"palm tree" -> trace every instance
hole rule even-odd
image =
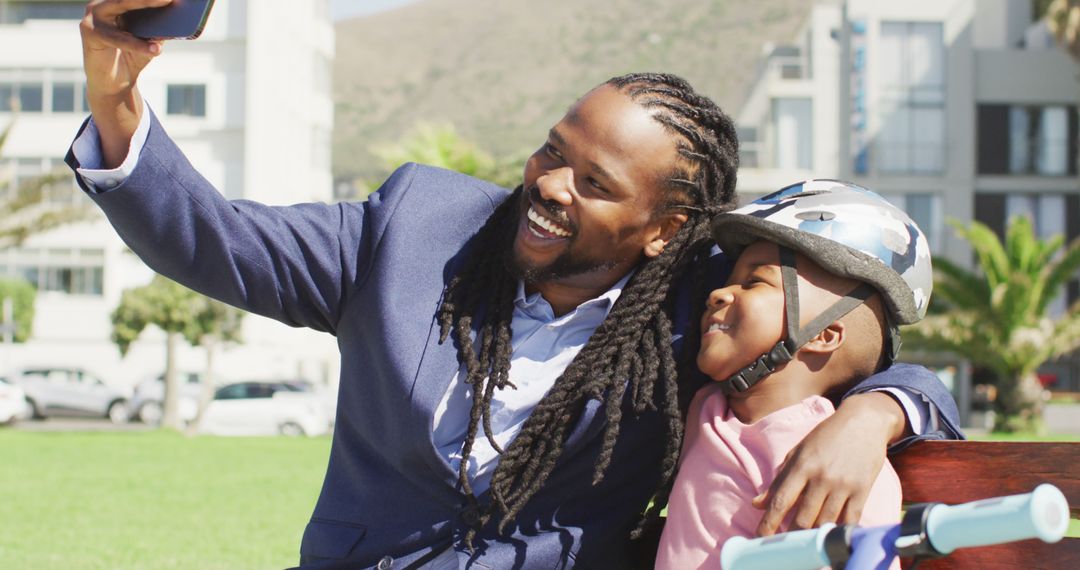
[[[976,222],[966,226],[951,221],[960,237],[970,242],[976,254],[980,271],[970,271],[943,258],[935,259],[935,310],[923,321],[904,330],[905,339],[917,348],[933,351],[942,350],[954,352],[994,372],[999,383],[995,403],[995,431],[1041,430],[1042,389],[1034,373],[1043,363],[1080,348],[1080,302],[1073,304],[1061,317],[1051,318],[1048,308],[1080,266],[1080,239],[1075,240],[1062,250],[1065,240],[1059,234],[1043,241],[1037,238],[1028,217],[1019,216],[1010,221],[1004,245],[988,226]]]
[[[32,234],[44,232],[63,225],[92,218],[96,211],[87,204],[77,205],[56,205],[49,202],[49,193],[54,186],[69,181],[71,175],[64,168],[20,183],[17,188],[9,188],[11,182],[0,174],[0,249],[19,246]],[[13,120],[0,133],[0,152],[14,127]]]

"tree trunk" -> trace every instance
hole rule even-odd
[[[1005,432],[1032,432],[1041,433],[1044,428],[1042,420],[1043,410],[1043,388],[1034,373],[1026,375],[1017,375],[1000,378],[999,389],[994,404],[996,414],[995,418],[994,431]]]
[[[206,366],[202,381],[198,410],[194,419],[188,427],[186,433],[189,436],[197,434],[206,410],[212,401],[216,391],[216,383],[214,371],[214,363],[218,342],[212,338],[207,338],[203,340],[203,345],[206,351]]]
[[[176,368],[177,347],[180,339],[180,333],[168,332],[166,344],[166,367],[164,381],[163,410],[162,427],[178,430],[183,430],[183,422],[179,412],[180,396],[181,388]]]

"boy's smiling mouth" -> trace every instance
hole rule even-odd
[[[718,331],[725,331],[730,330],[731,326],[727,324],[717,323],[713,323],[707,328],[706,333]]]

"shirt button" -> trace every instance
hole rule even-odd
[[[393,564],[393,558],[389,556],[385,556],[381,559],[380,559],[376,567],[379,570],[388,570],[392,568]]]
[[[119,184],[118,180],[112,179],[108,179],[104,181],[104,184],[106,188],[113,188],[117,187]]]

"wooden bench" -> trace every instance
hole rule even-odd
[[[905,503],[937,502],[955,504],[991,497],[1029,492],[1040,483],[1052,483],[1063,492],[1070,506],[1072,519],[1080,517],[1080,443],[945,441],[916,442],[911,448],[889,457],[901,480]],[[920,563],[918,570],[1019,568],[1028,569],[1067,569],[1080,568],[1080,538],[1066,538],[1054,545],[1032,540],[1008,544],[958,550],[946,557]],[[905,561],[905,568],[910,567],[910,562]]]

